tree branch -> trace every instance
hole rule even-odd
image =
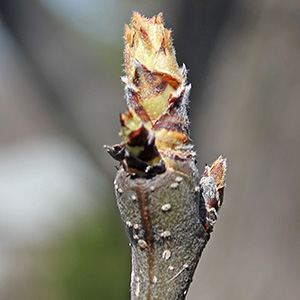
[[[122,79],[125,84],[125,93],[128,107],[128,111],[120,116],[121,122],[121,132],[124,142],[111,147],[106,146],[108,153],[121,163],[114,184],[118,207],[130,241],[132,255],[131,300],[144,299],[150,300],[159,299],[185,299],[187,292],[200,257],[216,222],[218,210],[222,204],[226,170],[226,159],[219,157],[211,167],[207,166],[201,179],[196,168],[195,153],[189,137],[189,123],[186,106],[190,87],[186,82],[186,67],[178,68],[171,40],[171,31],[165,29],[161,14],[148,19],[134,12],[131,24],[125,28],[125,67],[126,75]]]

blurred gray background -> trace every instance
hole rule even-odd
[[[123,30],[134,10],[149,17],[162,11],[168,28],[172,29],[179,64],[186,63],[193,88],[190,99],[191,132],[198,154],[198,165],[202,173],[205,163],[210,163],[221,154],[227,157],[229,165],[224,205],[213,235],[203,255],[187,298],[188,300],[205,299],[300,299],[300,205],[298,188],[300,184],[300,2],[296,0],[198,0],[133,1],[121,0],[0,0],[0,272],[0,299],[7,300],[129,299],[130,253],[124,229],[119,218],[112,187],[115,163],[103,150],[102,145],[119,143],[119,112],[124,110],[123,87],[119,79],[122,74]]]

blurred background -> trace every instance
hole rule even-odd
[[[188,300],[205,299],[300,299],[300,203],[299,199],[300,169],[300,2],[296,0],[177,0],[153,1],[121,0],[0,0],[0,272],[0,298],[4,300],[34,300],[129,299],[130,255],[125,231],[119,217],[113,192],[114,162],[105,152],[102,145],[119,143],[119,112],[124,110],[123,87],[119,79],[123,68],[123,31],[125,22],[129,24],[133,9],[149,17],[162,11],[168,28],[172,29],[179,64],[186,63],[193,88],[190,99],[191,132],[198,154],[199,172],[221,154],[227,157],[229,166],[224,206],[214,232],[201,260],[187,298]]]

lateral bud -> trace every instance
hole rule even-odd
[[[120,135],[121,135],[124,141],[125,150],[124,153],[123,162],[125,169],[129,172],[137,174],[143,173],[148,175],[152,175],[160,173],[165,170],[165,166],[163,162],[155,144],[155,134],[151,129],[147,129],[145,125],[140,118],[131,107],[125,113],[120,115],[121,129]]]
[[[226,159],[221,156],[210,166],[206,166],[203,174],[200,181],[201,192],[201,196],[203,199],[205,204],[206,214],[204,223],[206,228],[208,232],[212,232],[218,217],[218,212],[221,206],[222,206],[224,193],[226,172],[227,168],[227,163]],[[201,210],[200,215],[201,217]]]

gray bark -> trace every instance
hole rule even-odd
[[[191,281],[200,256],[209,238],[209,234],[201,223],[199,215],[199,205],[200,193],[198,172],[193,161],[180,162],[182,170],[178,171],[167,169],[167,171],[150,179],[142,178],[131,178],[123,168],[118,171],[115,182],[115,189],[121,217],[125,225],[130,242],[132,255],[131,294],[131,300],[144,299],[184,299]]]

